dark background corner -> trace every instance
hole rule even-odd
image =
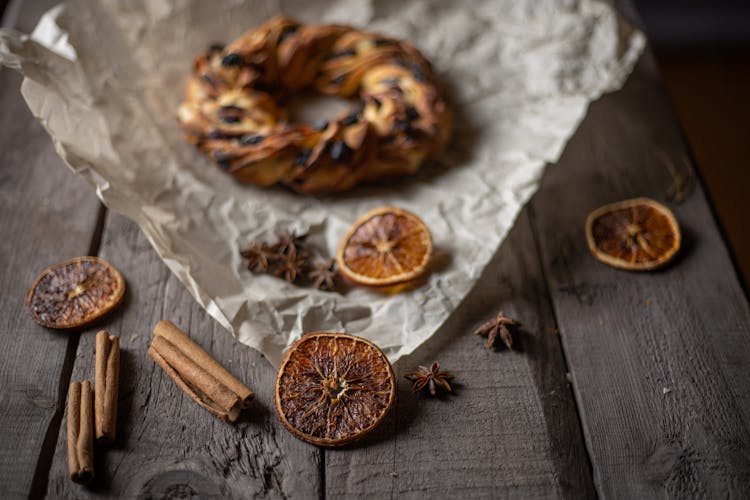
[[[750,171],[745,148],[750,130],[747,122],[750,115],[750,1],[744,0],[634,0],[659,64],[665,84],[716,212],[745,283],[750,283],[750,212],[747,201],[750,190]]]

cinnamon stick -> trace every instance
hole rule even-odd
[[[158,322],[154,329],[154,337],[148,353],[187,394],[201,406],[226,422],[235,422],[242,409],[247,408],[254,397],[253,391],[233,376],[204,350],[171,322],[165,320]]]
[[[82,383],[77,381],[71,383],[69,387],[67,429],[68,464],[70,477],[74,482],[87,483],[94,477],[93,456],[94,427],[93,420],[93,395],[90,382],[87,380]]]
[[[119,337],[109,335],[107,331],[102,330],[96,335],[95,382],[95,425],[97,442],[103,444],[110,444],[114,442],[116,433],[116,423],[118,399],[118,391],[120,356]]]

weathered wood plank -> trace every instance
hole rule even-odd
[[[100,253],[122,271],[127,280],[128,290],[124,306],[109,327],[110,334],[121,336],[122,355],[117,442],[113,449],[96,449],[97,480],[89,490],[71,482],[67,476],[65,432],[60,433],[50,477],[49,492],[50,497],[80,498],[104,494],[116,497],[145,497],[184,496],[234,498],[261,497],[312,498],[321,496],[319,450],[299,441],[281,427],[273,408],[275,372],[259,353],[236,341],[201,309],[159,258],[136,225],[119,215],[109,213]],[[169,319],[185,330],[210,353],[256,392],[257,398],[245,419],[233,426],[220,421],[194,403],[176,385],[146,354],[155,324],[159,319]],[[73,372],[73,379],[94,378],[95,336],[82,335]]]
[[[558,166],[550,168],[532,205],[532,221],[538,236],[566,356],[574,381],[574,388],[598,492],[603,497],[650,498],[662,497],[747,498],[750,494],[750,349],[750,311],[702,190],[699,186],[683,205],[672,206],[684,230],[684,248],[676,264],[660,272],[640,274],[614,270],[594,260],[588,252],[582,228],[586,213],[604,203],[644,195],[663,201],[671,179],[657,152],[661,149],[678,162],[686,150],[650,54],[646,54],[622,91],[605,97],[591,107],[589,115],[568,146]]]
[[[0,305],[0,437],[0,498],[28,497],[35,475],[45,483],[51,455],[39,454],[44,444],[53,445],[64,409],[66,377],[71,367],[73,350],[65,357],[70,342],[75,342],[76,334],[56,333],[36,326],[24,310],[24,297],[37,275],[50,264],[89,252],[100,205],[92,190],[66,168],[54,151],[50,139],[28,110],[19,93],[21,77],[8,70],[0,70],[0,212],[0,280],[3,298]],[[21,11],[22,20],[26,18],[26,11]]]
[[[461,498],[517,497],[522,498],[593,497],[594,493],[571,392],[567,386],[563,359],[537,253],[525,210],[473,291],[437,334],[415,353],[397,364],[400,385],[397,406],[382,430],[354,450],[326,450],[325,455],[327,496],[335,498]],[[415,367],[431,363],[435,358],[456,375],[456,394],[440,400],[413,396],[403,375]],[[478,323],[493,316],[499,308],[524,323],[523,333],[516,336],[518,351],[486,351],[483,339],[470,333]]]
[[[295,440],[279,427],[272,406],[273,371],[258,354],[236,342],[207,317],[160,262],[136,227],[118,216],[110,216],[103,253],[124,271],[131,287],[124,309],[105,325],[123,339],[123,379],[120,406],[120,438],[114,449],[97,454],[100,477],[91,491],[68,482],[64,456],[64,433],[57,434],[67,383],[63,383],[73,355],[68,338],[36,328],[22,315],[22,297],[38,270],[52,262],[87,251],[95,223],[96,201],[89,189],[62,168],[42,130],[29,116],[17,93],[18,78],[0,71],[0,118],[0,227],[4,290],[1,383],[0,497],[27,496],[43,440],[58,440],[49,486],[50,496],[76,497],[102,493],[118,496],[182,494],[233,496],[319,496],[322,487],[318,470],[319,451]],[[688,248],[676,266],[654,275],[635,275],[608,269],[589,258],[580,230],[585,213],[602,203],[640,193],[661,199],[670,178],[653,153],[654,144],[676,156],[683,148],[650,60],[645,61],[623,91],[596,104],[558,166],[551,169],[531,212],[573,376],[599,493],[603,496],[723,496],[748,492],[748,426],[750,394],[747,371],[748,309],[701,190],[675,211],[687,230]],[[326,493],[332,496],[592,496],[591,485],[557,340],[547,332],[555,327],[526,215],[522,217],[466,306],[422,349],[397,367],[402,374],[414,365],[438,359],[458,376],[458,395],[445,401],[413,398],[403,383],[399,404],[384,428],[358,448],[325,452]],[[218,422],[189,401],[145,355],[153,322],[165,316],[175,320],[259,393],[254,413],[235,428]],[[501,305],[528,324],[518,352],[484,353],[481,340],[470,335],[471,328]],[[75,362],[74,378],[93,377],[93,331],[83,334]]]

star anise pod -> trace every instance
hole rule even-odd
[[[280,261],[273,273],[277,276],[283,276],[288,282],[293,283],[306,265],[306,257],[303,253],[298,254],[295,247],[290,247],[287,251],[287,253],[282,256]]]
[[[334,268],[334,263],[333,259],[323,259],[314,261],[312,269],[308,273],[308,278],[313,282],[313,286],[318,289],[334,290],[335,286],[335,278],[337,273]]]
[[[253,241],[247,249],[241,252],[241,256],[248,260],[248,264],[247,268],[252,271],[259,272],[267,272],[269,267],[269,262],[278,260],[279,256],[274,250],[265,243],[258,244]]]
[[[501,310],[495,318],[484,323],[473,332],[478,335],[487,336],[487,349],[491,349],[499,336],[508,349],[511,349],[513,341],[510,329],[520,327],[521,323],[513,319],[506,317]]]
[[[282,231],[284,232],[277,233],[278,241],[273,247],[276,252],[281,255],[293,252],[299,255],[306,235],[297,236],[293,231]]]
[[[445,371],[440,371],[440,362],[434,361],[430,368],[420,366],[418,370],[406,374],[405,378],[413,382],[412,392],[416,393],[426,388],[428,389],[431,396],[435,396],[438,388],[449,392],[453,392],[448,380],[454,379],[454,375]]]

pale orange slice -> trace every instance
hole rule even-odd
[[[372,210],[361,217],[355,222],[341,241],[337,254],[337,261],[340,272],[344,277],[355,283],[370,286],[387,286],[411,281],[426,273],[432,250],[432,242],[430,232],[422,220],[414,214],[402,209],[387,206]]]

